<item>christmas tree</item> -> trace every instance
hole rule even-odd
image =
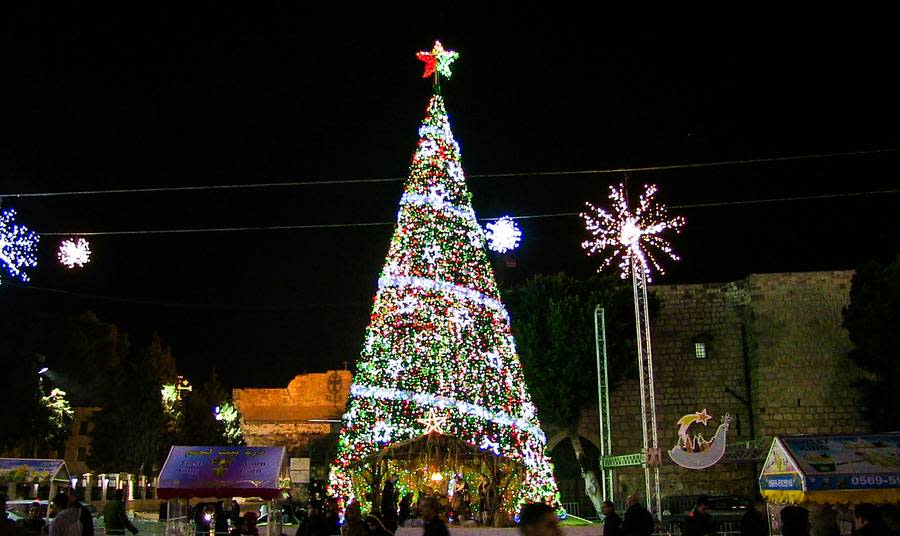
[[[546,440],[527,389],[510,326],[485,249],[485,237],[475,215],[460,161],[460,149],[452,134],[437,76],[448,77],[456,53],[444,50],[438,41],[432,51],[417,55],[426,65],[425,77],[435,75],[435,88],[419,131],[419,139],[402,196],[395,229],[384,266],[345,413],[329,487],[343,510],[345,499],[356,499],[366,507],[376,507],[379,485],[388,475],[399,478],[397,485],[402,492],[432,490],[453,493],[453,482],[463,480],[475,487],[483,477],[495,488],[497,509],[512,513],[523,502],[543,502],[558,506],[558,493],[550,462],[544,452]],[[372,505],[366,499],[367,492],[374,500]]]

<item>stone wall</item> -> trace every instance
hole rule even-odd
[[[81,475],[91,471],[87,464],[87,458],[90,454],[91,440],[89,433],[93,430],[93,425],[90,419],[94,413],[100,409],[96,407],[74,407],[74,420],[70,427],[70,434],[64,445],[64,455],[70,474],[75,475]]]
[[[841,310],[848,303],[852,271],[792,273],[752,275],[748,278],[752,301],[753,385],[756,426],[760,435],[863,432],[868,430],[862,415],[860,397],[851,384],[863,374],[846,357],[852,346],[846,331],[841,326]]]
[[[734,442],[777,434],[859,432],[868,429],[861,417],[859,397],[849,384],[861,374],[845,357],[851,346],[846,332],[841,327],[841,308],[848,302],[851,271],[752,275],[741,281],[714,284],[658,285],[651,288],[660,305],[651,322],[659,441],[664,451],[673,447],[677,439],[676,421],[682,416],[705,408],[713,418],[703,436],[711,437],[725,412],[734,417],[727,440]],[[753,464],[720,464],[704,471],[682,469],[664,455],[661,473],[662,496],[688,496],[702,493],[752,495],[755,491],[758,468]],[[620,454],[640,452],[642,443],[639,388],[636,378],[615,387],[610,395],[613,453]],[[633,491],[643,491],[643,475],[640,467],[616,470],[616,493],[619,498]],[[599,445],[597,410],[591,407],[582,414],[580,434]],[[694,343],[705,342],[707,358],[698,360]]]
[[[241,426],[245,441],[251,446],[281,445],[300,455],[307,456],[311,440],[332,433],[333,423],[320,421],[339,420],[344,412],[352,378],[349,370],[338,370],[296,376],[286,388],[233,389],[234,402],[241,415]]]

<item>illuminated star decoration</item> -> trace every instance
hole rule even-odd
[[[385,443],[390,441],[394,430],[395,429],[384,421],[378,421],[373,428],[372,432],[374,440],[378,442]]]
[[[502,368],[502,361],[501,354],[495,350],[487,352],[483,352],[483,356],[489,366],[498,370]]]
[[[519,245],[522,233],[518,225],[508,216],[503,217],[486,225],[487,229],[486,235],[489,249],[499,253],[505,253],[514,249]]]
[[[37,265],[36,252],[40,236],[26,227],[15,223],[16,213],[13,208],[0,213],[0,262],[9,276],[24,282],[29,282],[29,275],[24,271]]]
[[[57,255],[60,263],[71,269],[77,266],[82,267],[90,261],[91,250],[89,242],[83,238],[71,238],[62,241],[59,246]]]
[[[434,408],[429,408],[428,417],[416,419],[419,423],[425,426],[425,429],[422,435],[428,435],[434,432],[443,435],[446,433],[443,427],[448,419],[447,415],[439,417],[437,416]]]
[[[397,358],[389,360],[386,370],[386,372],[395,378],[405,369],[401,359]]]
[[[416,54],[416,57],[425,64],[424,69],[423,78],[428,78],[436,73],[448,80],[451,76],[450,64],[460,56],[457,52],[444,49],[440,41],[435,41],[432,51],[421,51]]]
[[[707,412],[705,408],[702,412],[698,412],[695,414],[696,420],[696,422],[699,422],[706,426],[707,422],[707,421],[711,419],[711,417]]]
[[[665,273],[653,252],[661,252],[674,260],[680,260],[668,242],[662,238],[661,234],[668,230],[681,231],[685,221],[683,217],[669,217],[665,206],[657,203],[653,200],[658,188],[654,185],[646,185],[637,207],[633,212],[627,202],[624,185],[610,186],[611,213],[588,202],[587,207],[591,210],[581,213],[587,229],[595,238],[583,242],[582,246],[588,253],[606,255],[598,271],[608,268],[616,259],[620,259],[619,266],[623,279],[631,275],[632,266],[646,274],[648,283],[651,280],[651,266],[661,273]]]

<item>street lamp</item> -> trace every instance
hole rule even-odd
[[[44,366],[40,368],[37,373],[39,375],[44,375],[50,369],[46,366]]]

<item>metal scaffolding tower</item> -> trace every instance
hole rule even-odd
[[[608,368],[606,341],[605,309],[597,304],[594,312],[595,340],[597,367],[598,397],[599,420],[600,454],[601,461],[611,456],[611,435]],[[614,501],[613,473],[611,468],[605,466],[601,463],[600,472],[601,488],[604,500]]]
[[[661,453],[658,441],[652,353],[647,287],[647,276],[645,268],[631,259],[631,269],[633,290],[640,385],[644,461],[643,465],[645,481],[647,509],[659,519],[662,511],[661,506],[659,468],[661,461]]]

